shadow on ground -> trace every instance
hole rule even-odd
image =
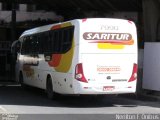
[[[138,99],[133,95],[129,96],[125,95],[126,96],[120,95],[121,96],[111,95],[107,95],[103,97],[85,96],[61,96],[59,99],[55,100],[49,100],[46,95],[44,91],[44,90],[39,89],[30,87],[26,89],[22,89],[20,85],[15,85],[11,86],[0,86],[0,105],[13,105],[38,106],[57,107],[61,107],[80,108],[105,107],[119,106],[122,107],[131,107],[144,106],[160,107],[160,105],[158,106],[152,101],[148,101],[146,104],[143,100],[144,99]]]

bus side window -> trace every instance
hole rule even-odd
[[[60,34],[59,36],[59,31],[55,31],[54,38],[54,51],[55,53],[59,53],[60,49],[60,42],[59,38]]]
[[[26,50],[25,52],[26,48],[26,37],[24,37],[22,44],[21,50],[21,54],[26,54]]]
[[[72,26],[70,27],[68,27],[56,30],[50,31],[49,34],[50,37],[48,38],[50,38],[47,43],[49,43],[48,48],[50,48],[50,51],[54,53],[58,53],[60,54],[65,53],[70,49],[72,44],[73,34],[74,27]]]
[[[32,45],[31,49],[32,48],[31,54],[38,54],[38,44],[37,35],[33,35],[30,40],[31,42],[31,47]]]
[[[31,36],[30,35],[29,40],[28,42],[30,43],[28,43],[30,47],[29,52],[29,54],[33,54],[34,52],[34,47],[35,49],[34,43],[33,36]]]
[[[39,45],[38,50],[39,54],[43,54],[45,51],[45,41],[43,39],[43,34],[37,34],[37,39],[39,44],[37,45]]]
[[[49,32],[48,31],[44,33],[45,35],[46,47],[46,51],[47,53],[51,53],[52,51],[52,40]]]
[[[42,42],[43,42],[41,38],[41,35],[39,34],[37,34],[37,42],[38,42],[37,46],[38,54],[42,54],[43,52],[43,47],[42,44],[43,46]]]
[[[32,48],[30,38],[30,36],[27,36],[24,42],[24,54],[31,54]]]
[[[53,52],[54,54],[55,50],[55,46],[56,48],[55,44],[55,40],[54,35],[55,37],[55,32],[54,31],[50,31],[49,34],[50,39],[51,43],[50,42],[51,52]]]
[[[73,31],[74,27],[70,27],[66,29],[64,29],[63,34],[64,37],[63,44],[62,48],[63,46],[63,50],[61,51],[66,52],[71,48],[73,36]]]

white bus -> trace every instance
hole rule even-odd
[[[21,43],[21,48],[18,54],[17,59],[16,73],[17,79],[20,83],[40,88],[45,89],[49,98],[53,98],[56,93],[62,94],[79,95],[119,94],[128,93],[136,93],[137,73],[137,38],[136,27],[134,22],[126,20],[121,19],[101,18],[89,18],[87,19],[77,19],[61,23],[48,25],[31,29],[26,31],[20,36],[19,40]]]

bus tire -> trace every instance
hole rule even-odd
[[[46,89],[47,97],[50,99],[54,99],[55,96],[54,95],[53,89],[52,80],[50,76],[48,78],[47,76]]]

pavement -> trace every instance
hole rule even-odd
[[[154,101],[160,101],[160,92],[155,92],[157,91],[154,92],[153,91],[149,92],[145,93],[147,92],[143,92],[140,94],[139,95],[140,98],[146,99]]]
[[[138,91],[140,92],[136,94],[121,94],[117,96],[119,96],[126,97],[132,99],[139,99],[143,100],[147,101],[145,100],[152,101],[160,101],[160,92],[159,91],[145,90],[140,90],[142,91]],[[13,81],[3,82],[0,81],[0,87],[3,86],[19,86],[21,85]],[[0,108],[0,113],[2,110],[2,108]]]
[[[121,94],[118,96],[125,97],[131,99],[136,99],[137,100],[138,99],[144,101],[151,101],[155,102],[153,101],[158,102],[159,101],[160,103],[160,92],[153,91],[149,90],[144,90],[146,91],[141,91],[140,93],[136,94]]]
[[[12,81],[0,81],[0,86],[12,86],[21,85],[17,83],[18,82]]]
[[[1,106],[0,107],[0,113],[6,113],[8,111],[6,109]]]

